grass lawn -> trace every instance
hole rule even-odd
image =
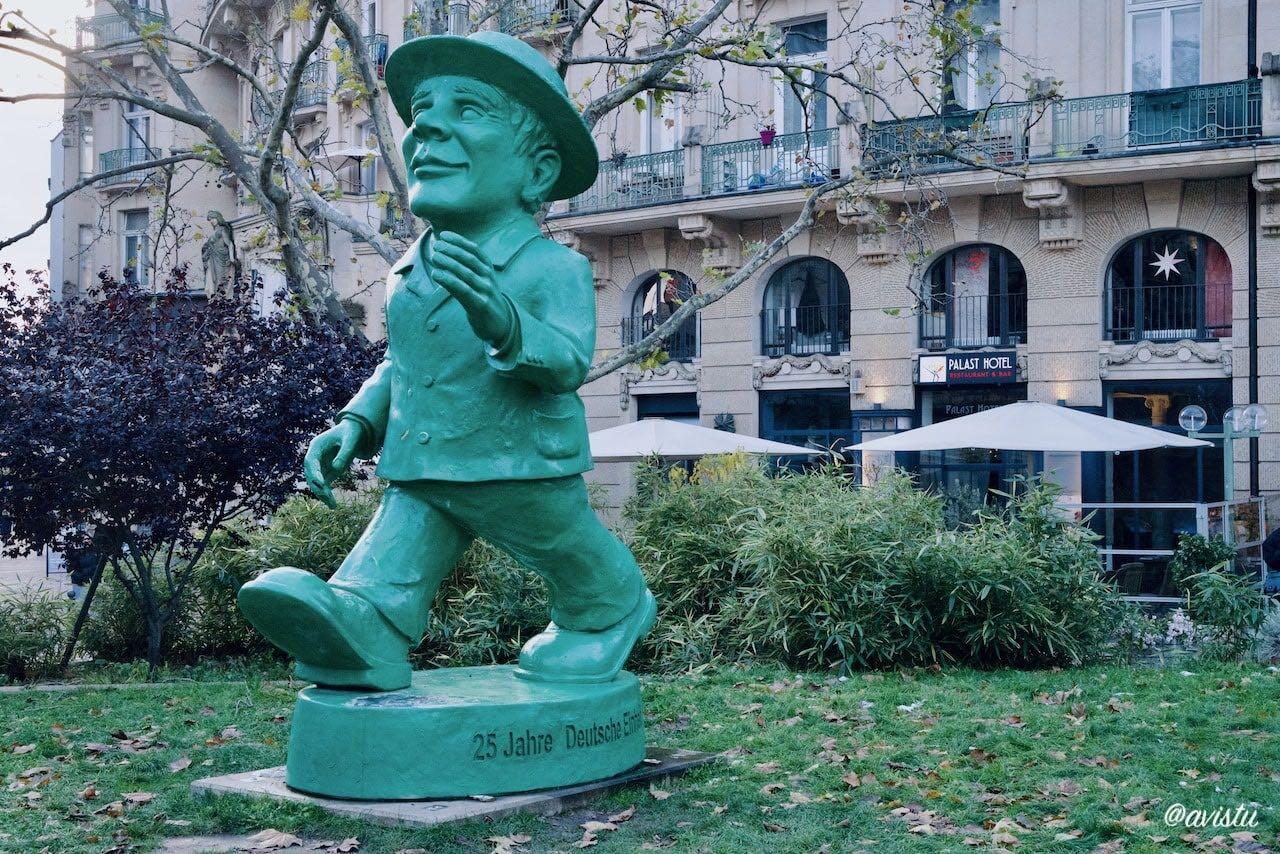
[[[358,837],[364,850],[573,851],[584,836],[580,824],[636,807],[631,818],[594,833],[596,851],[655,849],[725,851],[931,851],[1003,848],[1030,851],[1264,850],[1278,845],[1280,787],[1280,676],[1266,668],[1191,663],[1190,671],[1110,667],[1057,672],[925,672],[870,674],[841,681],[768,669],[724,669],[702,676],[646,679],[650,742],[727,753],[725,760],[649,789],[633,788],[600,800],[589,809],[546,819],[525,815],[427,830],[399,830],[336,820],[309,808],[236,799],[194,800],[187,791],[193,778],[280,764],[284,761],[293,691],[283,686],[176,683],[170,686],[0,695],[0,852],[95,851],[132,844],[146,851],[164,837],[216,832],[254,833],[269,827],[324,840]],[[1256,828],[1167,827],[1164,812],[1173,803],[1204,810],[1258,802]]]

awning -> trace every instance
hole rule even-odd
[[[1132,451],[1161,447],[1210,447],[1213,443],[1176,433],[1142,426],[1046,403],[1022,401],[853,445],[852,449],[870,451],[917,451],[974,448],[1017,451],[1090,452]]]
[[[592,458],[597,462],[622,462],[635,461],[654,455],[669,459],[692,459],[715,454],[724,454],[742,451],[753,454],[783,455],[818,454],[824,451],[658,418],[650,418],[591,433],[589,437]]]
[[[331,165],[338,166],[344,165],[344,161],[351,159],[361,161],[370,156],[376,157],[380,156],[376,150],[361,146],[347,145],[340,148],[316,154],[310,159],[320,162],[326,162]]]

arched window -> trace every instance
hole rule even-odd
[[[677,271],[661,270],[647,277],[636,290],[631,304],[629,316],[622,321],[622,342],[624,346],[638,342],[668,318],[686,301],[696,293],[696,287],[689,277]],[[669,359],[676,361],[689,361],[698,355],[697,326],[697,314],[686,319],[665,342],[664,347]]]
[[[836,265],[826,259],[805,258],[786,263],[771,276],[766,287],[761,315],[762,331],[762,351],[765,356],[825,354],[835,355],[850,349],[850,292],[846,277]]]
[[[931,350],[1009,346],[1026,342],[1027,324],[1027,279],[1022,263],[1008,250],[988,244],[961,247],[947,252],[932,263],[924,279],[923,309],[920,316],[920,345]]]
[[[1141,340],[1214,340],[1231,335],[1232,311],[1232,273],[1226,253],[1218,243],[1200,234],[1178,230],[1162,230],[1137,237],[1122,246],[1112,259],[1107,271],[1105,315],[1105,338],[1120,342],[1135,342]]]

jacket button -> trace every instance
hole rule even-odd
[[[421,382],[424,387],[431,387],[434,383],[434,377],[429,374],[422,376]]]
[[[434,332],[438,330],[439,326],[439,322],[433,320],[428,322],[426,327],[428,332]]]
[[[423,445],[427,444],[430,440],[430,434],[424,431],[419,433],[416,438],[418,443]]]

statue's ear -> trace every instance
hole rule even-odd
[[[551,147],[540,147],[531,156],[531,170],[529,183],[524,194],[526,201],[540,203],[548,197],[561,172],[562,162],[559,153]]]

